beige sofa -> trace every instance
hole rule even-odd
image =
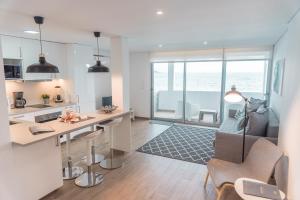
[[[222,124],[220,128],[216,133],[215,144],[214,142],[215,148],[215,153],[214,158],[216,158],[232,162],[239,163],[241,162],[242,149],[243,131],[237,129],[237,121],[234,117],[233,111],[229,112],[229,116]],[[251,147],[257,139],[263,137],[277,145],[278,132],[279,128],[279,122],[274,112],[270,108],[263,116],[266,120],[261,119],[260,116],[256,120],[252,120],[252,124],[250,128],[248,127],[246,132],[245,147],[245,155],[246,157]],[[253,124],[254,123],[260,123],[264,121],[265,125],[259,124]],[[249,118],[249,122],[251,121]]]

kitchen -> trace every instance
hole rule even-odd
[[[1,136],[1,155],[11,167],[2,171],[7,173],[0,177],[7,177],[7,185],[2,187],[16,187],[15,199],[39,199],[63,185],[62,168],[62,151],[61,146],[65,144],[69,134],[71,139],[85,131],[94,129],[95,125],[117,118],[123,119],[119,126],[114,130],[113,148],[127,152],[131,150],[131,138],[128,88],[124,87],[129,80],[129,75],[125,72],[128,67],[128,52],[126,39],[117,36],[112,37],[100,38],[100,45],[103,40],[110,44],[108,49],[99,51],[96,45],[90,45],[75,43],[65,43],[53,41],[38,40],[31,37],[26,38],[13,35],[1,35],[1,45],[0,64],[6,66],[0,70],[2,78],[1,83],[1,102],[8,102],[1,105],[1,125],[3,133],[10,133]],[[41,46],[48,63],[58,66],[59,73],[27,73],[28,66],[38,62]],[[61,115],[72,111],[80,117],[87,116],[89,120],[72,124],[60,122],[56,119]],[[107,115],[101,111],[102,103],[102,98],[112,96],[112,104],[117,105],[119,109]],[[96,73],[89,73],[89,68],[94,65],[99,58],[101,53],[101,62],[108,67],[110,72]],[[54,128],[52,132],[34,135],[29,131],[32,126],[41,126]],[[18,180],[10,180],[11,174],[17,175]],[[1,194],[3,198],[12,194],[7,189],[7,194]],[[93,38],[93,31],[85,33]],[[10,73],[15,70],[18,73]]]

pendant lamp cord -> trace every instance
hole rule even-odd
[[[42,41],[41,34],[42,34],[40,25],[39,23],[39,27],[40,39],[40,45],[41,55],[43,55]]]
[[[98,54],[97,59],[99,62],[100,58],[100,51],[98,38],[97,36],[97,50]]]

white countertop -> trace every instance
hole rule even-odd
[[[27,107],[27,106],[24,108],[14,108],[9,110],[9,116],[11,116],[16,115],[29,113],[36,112],[43,110],[46,110],[56,108],[68,106],[76,105],[76,103],[68,103],[62,102],[64,103],[51,103],[48,105],[52,107],[41,108],[37,108]]]
[[[35,123],[31,122],[26,122],[13,125],[9,126],[10,130],[11,140],[14,143],[21,145],[26,145],[34,143],[43,140],[68,133],[79,130],[97,123],[112,119],[113,118],[119,117],[126,114],[129,114],[129,112],[124,112],[121,110],[117,110],[113,112],[108,114],[98,111],[95,113],[88,114],[84,114],[82,115],[87,115],[89,117],[94,117],[94,118],[84,121],[72,124],[68,123],[64,123],[57,120],[48,122],[42,124],[50,127],[54,129],[55,131],[53,132],[40,134],[38,135],[34,135],[29,131],[29,127],[33,125]]]

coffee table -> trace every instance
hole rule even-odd
[[[264,182],[253,179],[245,178],[240,178],[236,180],[234,185],[235,189],[239,196],[245,200],[271,200],[269,199],[260,197],[249,195],[244,194],[243,189],[243,181],[246,180],[260,183],[264,183]],[[282,200],[285,198],[285,195],[281,190],[280,193]]]

